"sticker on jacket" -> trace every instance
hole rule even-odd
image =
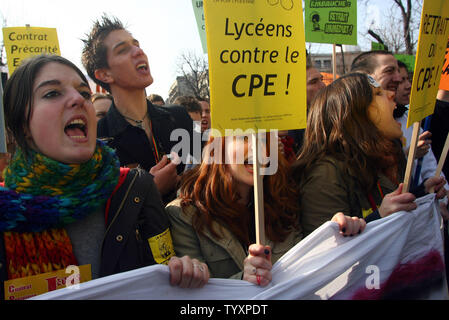
[[[159,264],[167,264],[170,258],[175,255],[174,247],[169,229],[167,228],[164,232],[148,239],[149,244],[154,258],[155,262]]]
[[[368,216],[373,213],[373,209],[371,208],[367,209],[362,209],[362,214],[364,219]]]

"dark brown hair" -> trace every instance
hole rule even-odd
[[[151,94],[147,97],[148,99],[151,103],[156,102],[162,102],[162,104],[166,104],[165,103],[164,99],[159,95],[157,94],[152,93],[154,94]]]
[[[373,74],[375,69],[377,68],[377,62],[376,57],[379,55],[393,55],[391,52],[383,50],[374,50],[372,51],[364,52],[358,55],[353,61],[351,65],[351,72],[362,72],[370,74]]]
[[[352,73],[343,76],[332,83],[318,93],[309,110],[308,118],[303,147],[297,161],[293,166],[294,175],[296,179],[301,179],[307,171],[318,161],[326,156],[331,156],[344,162],[347,173],[359,180],[365,192],[371,189],[377,181],[377,175],[381,172],[385,174],[394,182],[398,180],[397,173],[399,168],[403,166],[403,156],[400,142],[387,140],[379,131],[373,122],[369,118],[367,110],[374,98],[373,91],[366,74],[360,73]]]
[[[99,93],[97,92],[92,95],[91,101],[94,102],[98,100],[105,99],[109,99],[112,103],[114,100],[112,95],[108,93]]]
[[[173,103],[179,105],[183,106],[186,110],[188,112],[197,112],[201,113],[202,111],[201,105],[200,105],[198,100],[195,97],[191,96],[180,96],[175,99]]]
[[[110,18],[104,14],[99,21],[95,21],[91,31],[83,41],[84,45],[82,52],[82,63],[88,74],[91,79],[107,91],[110,92],[110,88],[109,84],[102,82],[95,77],[95,71],[99,69],[108,67],[107,58],[107,49],[104,43],[105,38],[113,31],[118,30],[125,30],[125,28],[120,20],[114,17]]]

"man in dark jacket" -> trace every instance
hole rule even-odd
[[[153,80],[150,70],[148,59],[138,42],[118,19],[112,19],[105,16],[95,23],[88,37],[84,42],[82,61],[89,76],[98,84],[113,95],[114,100],[108,113],[98,124],[98,137],[107,139],[110,146],[116,149],[121,165],[132,167],[139,166],[152,174],[157,187],[166,204],[173,197],[180,174],[184,169],[182,164],[178,165],[170,161],[166,155],[184,138],[180,156],[183,164],[190,150],[184,150],[191,147],[193,123],[187,112],[180,107],[166,108],[153,105],[146,97],[145,88],[152,84]],[[182,129],[185,135],[175,135],[181,138],[173,142],[170,137],[175,129]]]

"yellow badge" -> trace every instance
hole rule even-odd
[[[371,208],[367,209],[362,209],[362,214],[364,219],[365,218],[371,214],[372,212],[373,214],[373,209]]]
[[[148,239],[149,244],[155,261],[159,264],[167,264],[170,258],[175,255],[171,234],[168,227],[164,232]]]

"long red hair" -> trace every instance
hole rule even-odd
[[[225,161],[225,144],[227,139],[220,137],[211,137],[203,153],[204,157],[201,165],[185,173],[181,182],[180,195],[182,208],[193,204],[198,210],[193,219],[193,226],[200,234],[204,234],[206,227],[215,237],[222,238],[221,230],[215,230],[212,225],[213,221],[226,226],[242,243],[247,245],[251,243],[250,227],[254,214],[250,208],[238,202],[240,196],[237,191],[236,184]],[[265,231],[268,239],[279,243],[284,240],[293,229],[299,229],[299,208],[297,188],[288,174],[289,166],[285,159],[278,151],[278,171],[274,174],[263,178],[264,198]],[[216,155],[211,145],[221,145],[221,163],[209,160]],[[269,141],[267,137],[267,153],[269,149]]]

